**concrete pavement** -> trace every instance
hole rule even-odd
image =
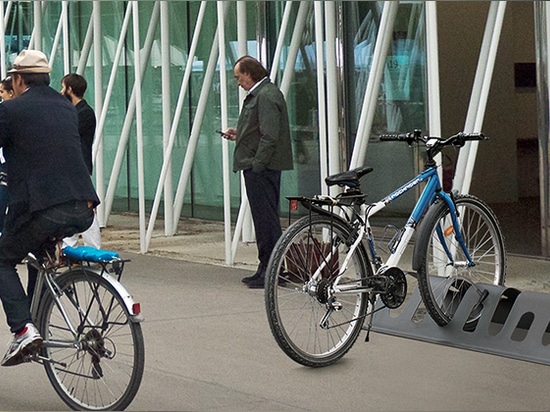
[[[266,317],[262,290],[249,290],[239,280],[255,269],[255,245],[242,246],[238,251],[235,268],[223,265],[223,234],[207,224],[171,239],[155,234],[149,255],[136,254],[136,226],[127,228],[121,217],[119,222],[104,231],[104,247],[120,250],[122,256],[132,260],[126,267],[122,282],[141,304],[146,321],[142,324],[146,345],[146,368],[140,390],[128,410],[145,411],[216,411],[255,410],[278,411],[386,410],[481,411],[548,410],[550,398],[547,388],[550,377],[550,367],[533,363],[376,333],[372,333],[368,344],[364,342],[365,332],[361,334],[354,346],[342,360],[330,367],[313,369],[296,364],[280,350],[270,332]],[[11,368],[2,368],[0,382],[0,410],[69,410],[56,396],[40,365],[26,364]],[[540,291],[548,287],[541,272],[548,273],[549,263],[543,260],[512,257],[509,261],[510,280]],[[9,341],[8,327],[0,327],[0,340]],[[188,257],[192,250],[197,250],[195,261]]]

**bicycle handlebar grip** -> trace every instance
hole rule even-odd
[[[404,134],[384,134],[379,136],[380,141],[407,141],[413,139],[414,137],[412,133],[408,133]]]
[[[463,133],[465,132],[461,133],[463,139],[466,140],[474,141],[475,140],[486,140],[490,139],[481,132],[469,133]]]

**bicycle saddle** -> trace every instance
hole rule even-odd
[[[329,176],[324,180],[328,186],[336,185],[343,186],[347,186],[351,188],[357,188],[359,185],[359,179],[363,176],[373,171],[372,167],[364,166],[358,168],[341,173]]]

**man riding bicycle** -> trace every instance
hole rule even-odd
[[[16,98],[0,105],[0,145],[3,149],[8,169],[8,209],[4,231],[0,237],[0,296],[10,329],[15,335],[0,365],[7,366],[17,365],[39,350],[43,340],[32,321],[29,306],[29,301],[15,267],[31,252],[37,256],[41,254],[44,245],[53,238],[60,239],[85,230],[91,225],[94,214],[93,209],[99,202],[81,152],[76,109],[67,99],[49,86],[51,69],[44,54],[36,50],[23,50],[17,57],[10,72]],[[36,280],[29,276],[29,284]]]

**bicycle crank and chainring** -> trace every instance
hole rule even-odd
[[[406,298],[407,290],[407,283],[405,275],[399,268],[391,267],[383,271],[380,276],[385,278],[386,280],[385,290],[380,293],[380,297],[383,303],[390,309],[395,309],[401,306]]]

